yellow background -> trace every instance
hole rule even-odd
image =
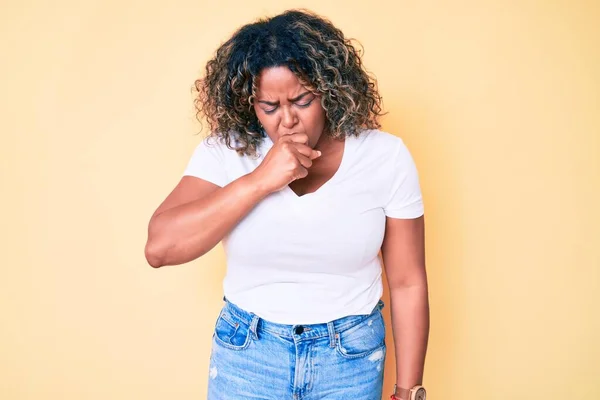
[[[1,227],[0,308],[0,399],[201,399],[205,396],[211,333],[221,302],[224,257],[221,247],[187,265],[153,270],[143,258],[147,222],[154,209],[175,184],[200,136],[193,114],[191,85],[216,47],[241,24],[294,7],[308,7],[324,15],[365,46],[365,65],[377,75],[388,115],[383,128],[404,138],[419,165],[427,212],[427,248],[432,324],[425,380],[431,399],[600,399],[600,159],[600,7],[597,1],[283,1],[180,1],[154,2],[131,0],[43,1],[3,0],[0,21],[1,87],[0,102]],[[391,390],[394,379],[392,351],[388,352],[385,394]]]

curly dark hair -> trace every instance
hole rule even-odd
[[[252,104],[257,91],[257,77],[264,68],[286,66],[297,76],[302,85],[315,94],[321,96],[321,102],[326,114],[325,134],[335,137],[360,134],[363,129],[375,129],[380,127],[379,118],[382,114],[382,99],[378,92],[375,78],[364,67],[359,52],[352,43],[353,39],[346,39],[343,33],[328,20],[307,10],[290,10],[274,17],[262,19],[239,28],[232,37],[218,48],[214,57],[206,65],[206,76],[195,81],[194,85],[197,95],[194,101],[197,119],[202,123],[202,114],[206,117],[212,136],[223,139],[228,148],[237,150],[239,154],[255,155],[258,146],[265,136]]]

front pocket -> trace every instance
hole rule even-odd
[[[346,358],[356,358],[368,356],[378,350],[385,349],[385,326],[383,318],[379,310],[377,311],[356,325],[348,329],[337,334],[336,348],[339,354]]]
[[[217,343],[227,348],[234,350],[244,350],[250,343],[251,338],[249,325],[238,317],[223,309],[220,314],[215,325],[213,337]]]

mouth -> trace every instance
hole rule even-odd
[[[295,132],[281,134],[280,137],[288,136],[290,135],[301,134],[304,132],[299,132],[295,131]],[[310,143],[310,137],[306,142],[305,144],[311,147],[313,147]]]

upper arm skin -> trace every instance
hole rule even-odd
[[[382,256],[388,282],[390,289],[426,284],[425,257],[424,232],[424,215],[414,219],[406,219],[386,218],[386,223],[385,234],[382,246]]]
[[[196,177],[190,176],[183,176],[180,181],[172,191],[160,205],[153,214],[151,220],[162,212],[204,197],[217,190],[220,189],[220,186]]]

